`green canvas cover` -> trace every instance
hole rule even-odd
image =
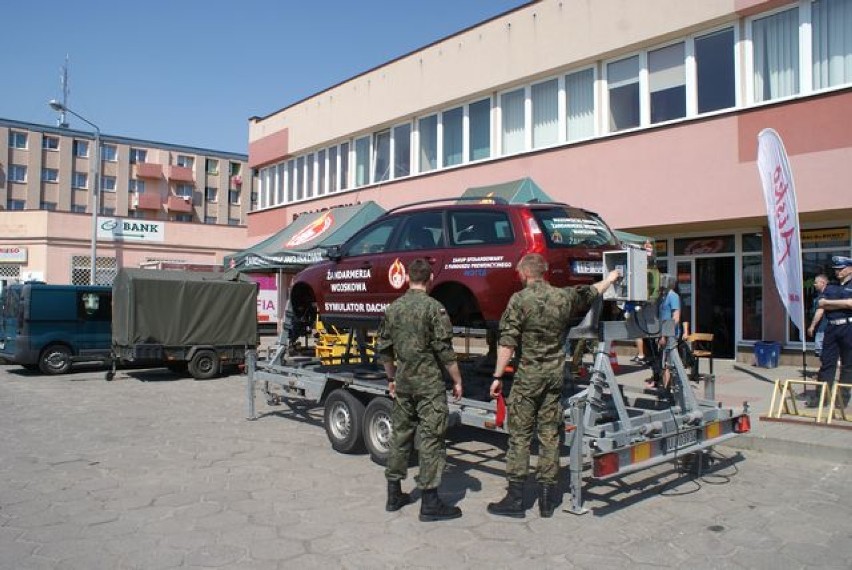
[[[614,230],[613,232],[617,239],[623,243],[637,245],[641,247],[649,240],[654,245],[654,238],[619,230]]]
[[[256,347],[257,343],[257,286],[254,282],[225,280],[222,274],[164,270],[135,269],[121,268],[113,284],[112,343],[118,347],[129,347],[140,344],[150,344],[174,347],[199,345]]]
[[[335,208],[301,215],[289,225],[274,235],[247,249],[225,257],[224,262],[226,269],[244,272],[260,272],[273,269],[282,269],[295,272],[322,260],[325,248],[343,243],[356,232],[383,214],[385,210],[374,202],[369,201],[358,205]]]
[[[474,198],[480,198],[484,199],[493,198],[501,199],[510,204],[536,202],[553,202],[553,199],[549,196],[530,178],[526,177],[521,179],[492,185],[468,188],[462,195],[462,199],[459,203],[469,202]]]

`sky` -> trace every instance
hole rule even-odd
[[[267,115],[365,71],[473,25],[527,3],[523,0],[155,0],[140,2],[91,0],[11,0],[3,4],[3,47],[0,52],[0,118],[56,126],[58,114],[47,106],[50,99],[61,99],[60,69],[69,57],[69,108],[97,125],[104,134],[238,153],[248,153],[248,117]],[[87,124],[69,115],[70,128],[88,130]]]

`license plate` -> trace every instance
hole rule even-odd
[[[572,264],[572,269],[574,274],[603,274],[603,265],[602,261],[575,260]]]
[[[688,446],[697,442],[697,430],[691,430],[666,438],[665,444],[667,453]]]

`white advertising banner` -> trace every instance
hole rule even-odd
[[[98,240],[117,241],[132,241],[163,242],[165,238],[165,223],[156,221],[98,217],[97,228],[97,236]]]
[[[797,202],[792,174],[782,140],[776,131],[768,128],[761,131],[758,136],[757,165],[762,183],[772,244],[773,271],[777,289],[781,299],[792,321],[798,328],[803,338],[805,334],[801,247]]]
[[[0,246],[0,263],[27,263],[27,248],[18,246]]]

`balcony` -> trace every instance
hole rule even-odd
[[[169,166],[169,172],[168,177],[170,182],[187,182],[191,183],[194,182],[192,169],[174,165]]]
[[[166,206],[169,212],[186,213],[191,213],[193,210],[192,198],[188,197],[169,195]]]
[[[136,163],[136,178],[158,179],[163,177],[163,169],[161,164],[145,163]]]
[[[132,199],[131,203],[136,209],[143,210],[160,210],[162,206],[162,196],[158,193],[148,192],[144,192],[135,195]]]

